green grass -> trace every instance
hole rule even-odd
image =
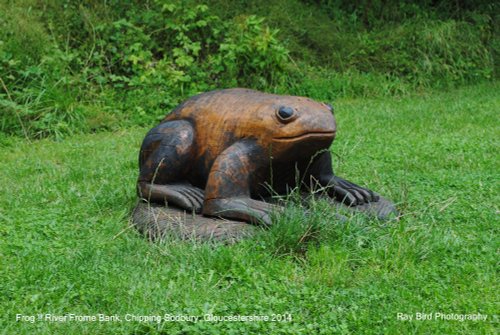
[[[7,137],[1,138],[0,173],[0,334],[107,334],[111,333],[214,334],[254,333],[259,334],[492,334],[498,331],[498,270],[497,266],[499,201],[498,120],[500,110],[499,85],[490,83],[447,92],[437,92],[394,99],[343,99],[335,102],[339,127],[337,140],[332,148],[336,158],[334,165],[338,174],[376,190],[399,203],[403,215],[400,221],[387,224],[355,217],[345,224],[337,224],[323,202],[314,204],[315,211],[307,217],[299,207],[292,207],[270,231],[262,232],[256,239],[230,246],[173,241],[151,244],[128,227],[129,212],[135,203],[134,185],[137,172],[137,152],[146,128],[134,128],[113,132],[72,136],[63,141],[43,140],[33,142]],[[34,315],[40,313],[93,315],[98,313],[151,315],[178,314],[202,315],[209,312],[221,315],[291,313],[293,322],[145,323],[15,322],[16,313]],[[460,321],[398,321],[397,312],[412,314],[419,312],[480,313],[489,315],[486,322]]]

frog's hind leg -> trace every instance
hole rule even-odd
[[[186,178],[186,174],[189,169],[189,160],[192,156],[194,136],[191,124],[186,121],[172,121],[165,122],[154,128],[147,134],[143,142],[139,158],[140,173],[137,185],[139,198],[149,202],[172,204],[190,211],[201,212],[204,199],[204,191],[190,184]]]
[[[240,220],[252,223],[262,223],[269,226],[272,222],[272,213],[281,211],[281,207],[257,200],[251,198],[251,188],[257,182],[253,179],[255,176],[255,171],[260,167],[265,165],[267,161],[267,153],[258,146],[254,140],[242,140],[235,143],[221,153],[214,162],[209,175],[206,187],[206,194],[203,209],[203,214],[209,216],[214,216],[234,220]]]

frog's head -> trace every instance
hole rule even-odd
[[[268,140],[269,148],[274,159],[279,160],[293,160],[298,158],[310,156],[323,149],[328,149],[335,137],[336,133],[336,124],[332,106],[327,104],[316,102],[307,98],[297,97],[287,97],[274,104],[267,110],[268,116],[272,120],[266,120],[271,129],[268,133],[269,138]]]

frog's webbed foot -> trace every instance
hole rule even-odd
[[[330,196],[334,197],[338,201],[343,203],[348,206],[354,206],[361,205],[372,202],[376,202],[380,199],[379,195],[372,191],[339,177],[334,176],[329,183],[330,188],[329,191]]]
[[[272,214],[283,210],[280,206],[275,205],[245,197],[237,197],[233,198],[228,198],[212,199],[205,201],[202,214],[210,216],[218,216],[230,219],[240,220],[256,224],[261,223],[267,226],[271,225],[272,219],[271,221]]]
[[[146,183],[142,184],[142,198],[147,201],[154,198],[158,203],[158,199],[162,199],[166,204],[172,204],[186,210],[201,213],[204,199],[204,191],[186,182],[187,183],[175,183],[162,185]]]
[[[331,155],[328,151],[318,156],[311,167],[311,185],[313,189],[317,189],[318,185],[320,190],[325,190],[330,199],[334,199],[333,203],[337,206],[341,207],[348,206],[352,211],[364,213],[369,216],[385,220],[398,215],[398,211],[393,203],[374,192],[344,179],[334,175],[331,162]]]
[[[355,212],[359,212],[371,217],[375,217],[381,220],[387,220],[398,216],[399,214],[394,204],[390,201],[384,198],[378,194],[370,190],[338,177],[334,176],[328,186],[328,195],[335,200],[334,202],[335,206],[342,205],[348,206],[349,209]]]
[[[329,196],[342,203],[348,206],[357,206],[372,202],[377,202],[379,199],[379,195],[370,190],[339,177],[335,176],[332,169],[331,156],[330,152],[323,152],[315,158],[315,160],[310,168],[311,178],[320,185],[317,186],[325,187]],[[314,182],[311,186],[315,187]]]

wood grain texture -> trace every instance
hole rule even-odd
[[[313,192],[317,189],[327,189],[327,194],[338,201],[353,207],[378,201],[380,197],[376,193],[334,175],[329,148],[336,136],[336,125],[332,106],[303,97],[274,95],[246,89],[227,89],[204,93],[189,99],[180,105],[157,126],[148,132],[141,147],[139,161],[138,196],[146,202],[177,206],[185,210],[209,216],[267,225],[271,224],[271,213],[282,209],[262,200],[271,195],[284,195],[292,189],[298,188],[302,191]]]
[[[135,207],[132,214],[132,225],[142,234],[150,240],[155,241],[167,239],[172,239],[203,241],[217,241],[229,244],[237,242],[245,238],[252,236],[260,228],[240,221],[235,221],[205,217],[199,214],[191,213],[177,207],[165,206],[158,204],[151,204],[139,201]]]

